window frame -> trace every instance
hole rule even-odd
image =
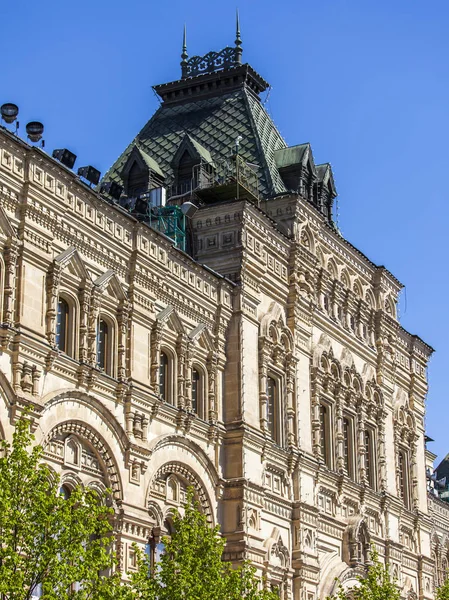
[[[326,466],[329,470],[333,470],[334,460],[334,453],[333,449],[334,437],[332,434],[331,421],[332,419],[333,405],[322,397],[319,402],[320,440],[321,456]],[[323,409],[326,409],[326,416],[323,417]]]
[[[407,510],[412,510],[411,480],[410,479],[410,452],[401,446],[398,450],[398,461],[399,479],[398,483],[399,485],[398,494]]]
[[[115,347],[116,331],[116,325],[114,320],[106,313],[100,312],[97,319],[96,342],[96,367],[105,374],[111,377],[115,377],[116,359]],[[107,335],[108,337],[106,345],[105,357],[106,361],[106,366],[101,366],[99,360],[99,337],[100,333],[99,328],[102,321],[105,323],[108,329]]]
[[[165,345],[162,345],[159,350],[158,363],[158,388],[159,394],[165,403],[175,406],[176,391],[176,353],[169,347]],[[161,374],[161,356],[162,354],[166,356],[167,360],[166,371],[166,377],[165,386],[166,390],[165,397],[161,390],[160,376]]]
[[[55,334],[55,343],[60,353],[75,359],[77,355],[78,347],[76,334],[77,330],[78,303],[74,296],[64,289],[61,289],[58,294],[56,309]],[[57,341],[58,334],[59,306],[60,300],[63,300],[66,304],[68,309],[66,317],[66,338],[65,349],[61,349]]]
[[[194,361],[191,371],[191,409],[201,420],[207,420],[208,411],[207,408],[207,378],[205,369],[198,363]],[[198,375],[198,386],[196,404],[196,411],[194,408],[194,400],[193,396],[194,388],[194,382],[193,375],[195,371]]]
[[[266,395],[267,399],[266,410],[267,429],[271,440],[280,447],[284,447],[285,435],[285,422],[283,406],[284,405],[283,398],[284,387],[283,377],[270,369],[267,373],[266,382]],[[270,429],[269,409],[270,405],[269,382],[270,380],[274,382],[275,386],[275,394],[273,400],[273,427]]]
[[[348,413],[344,412],[342,417],[343,437],[343,454],[345,473],[352,481],[357,481],[356,454],[356,436],[355,417]],[[345,432],[345,420],[348,426]]]
[[[376,429],[372,426],[369,425],[365,426],[364,435],[365,463],[365,468],[367,484],[372,490],[377,491],[378,487],[377,470],[376,437]],[[366,436],[369,435],[369,460],[366,459],[367,453],[367,447]]]

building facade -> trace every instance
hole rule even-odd
[[[180,80],[154,87],[162,102],[158,110],[107,173],[100,193],[90,188],[61,163],[4,129],[0,129],[0,315],[0,435],[10,440],[16,419],[32,404],[36,439],[45,446],[45,459],[61,475],[66,490],[77,483],[113,491],[120,569],[136,567],[131,543],[149,544],[156,560],[162,534],[170,533],[172,511],[183,504],[187,487],[192,485],[203,510],[227,539],[226,558],[235,562],[250,558],[284,600],[316,600],[334,592],[336,576],[349,588],[366,567],[371,543],[390,565],[405,598],[434,598],[434,506],[428,504],[424,434],[426,366],[433,349],[400,326],[396,307],[401,284],[386,268],[375,265],[339,234],[332,213],[336,190],[330,164],[315,165],[310,144],[287,147],[260,100],[268,85],[242,58],[239,30],[234,48],[189,59],[184,43]]]

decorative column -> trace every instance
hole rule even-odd
[[[118,349],[117,372],[117,378],[122,381],[126,379],[126,352],[128,328],[129,309],[129,305],[127,301],[123,299],[118,310]]]
[[[180,333],[178,337],[177,344],[178,373],[177,380],[177,401],[173,404],[180,409],[186,408],[188,410],[192,410],[191,395],[191,366],[187,363],[191,363],[190,352],[190,345],[185,334]]]
[[[16,270],[18,254],[18,250],[17,243],[14,241],[4,248],[5,274],[4,291],[3,323],[8,326],[13,326],[14,322],[14,312]]]
[[[57,263],[53,262],[49,269],[46,280],[47,305],[46,320],[46,337],[51,347],[56,347],[56,329],[57,311],[58,295],[61,273],[61,266]]]
[[[287,399],[287,405],[286,409],[287,417],[287,442],[289,449],[297,446],[296,438],[295,417],[295,393],[294,395],[295,387],[295,362],[291,353],[288,353],[285,363]]]
[[[267,388],[267,383],[268,373],[267,375],[269,356],[266,348],[267,342],[264,338],[260,338],[259,341],[259,395],[260,417],[260,427],[262,432],[268,432],[268,427],[267,404],[268,403]]]
[[[208,414],[204,415],[209,421],[214,423],[218,420],[217,401],[216,403],[217,393],[217,375],[218,357],[216,352],[212,352],[209,357],[207,364],[208,378],[208,387],[207,410]]]
[[[154,325],[152,330],[151,341],[151,384],[156,394],[160,396],[159,381],[160,352],[161,347],[162,333],[162,325],[160,321],[156,321]]]
[[[94,287],[91,295],[88,319],[88,362],[92,367],[96,367],[97,361],[97,333],[99,313],[101,304],[100,292],[98,288]]]
[[[358,420],[358,454],[360,458],[360,478],[361,482],[366,483],[367,479],[366,467],[365,446],[365,416],[364,412],[362,399],[358,398],[357,406]]]
[[[344,454],[344,434],[343,429],[342,390],[339,384],[336,384],[334,391],[336,415],[336,463],[337,471],[341,474],[346,474]]]
[[[87,363],[89,359],[89,343],[88,339],[89,327],[89,316],[90,302],[92,290],[92,284],[85,280],[79,295],[80,309],[79,345],[79,359],[81,363]]]
[[[312,387],[311,391],[312,405],[312,444],[313,452],[316,458],[324,460],[322,454],[322,450],[320,430],[320,406],[321,384],[319,380],[320,375],[317,367],[312,368]]]
[[[417,472],[418,469],[417,464],[417,443],[419,436],[413,432],[410,432],[410,438],[409,436],[411,450],[410,455],[410,465],[411,489],[412,503],[414,511],[419,509],[419,495],[418,491],[419,489],[418,484],[419,482]]]
[[[387,412],[383,409],[378,412],[378,435],[379,437],[377,446],[378,450],[379,462],[380,486],[382,492],[387,492],[387,463],[386,458],[385,435],[385,423],[387,416]]]

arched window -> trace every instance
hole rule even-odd
[[[109,375],[112,375],[113,371],[112,339],[112,326],[104,318],[100,316],[97,329],[97,367]]]
[[[205,417],[204,403],[203,399],[204,391],[204,384],[202,375],[198,369],[194,368],[192,370],[191,402],[192,400],[192,411],[196,413],[201,419]]]
[[[365,460],[366,476],[368,484],[371,488],[376,489],[375,461],[374,436],[373,431],[369,429],[366,429],[364,434],[365,456]]]
[[[267,425],[268,431],[273,441],[280,445],[282,444],[282,436],[281,421],[279,380],[273,377],[267,377]]]
[[[169,361],[168,357],[166,353],[162,351],[159,358],[159,393],[164,401],[169,401],[169,365]]]
[[[355,471],[354,464],[355,466],[354,445],[354,423],[352,418],[348,417],[343,417],[343,449],[344,465],[346,473],[351,479],[355,480]]]
[[[399,450],[398,455],[399,481],[399,494],[403,501],[406,508],[410,509],[411,502],[410,493],[409,461],[408,453],[404,450]]]
[[[70,354],[69,350],[70,324],[69,325],[70,310],[69,303],[63,298],[59,296],[57,310],[56,335],[56,344],[60,351],[65,353]]]
[[[327,466],[331,469],[332,463],[332,459],[330,438],[331,434],[330,425],[330,408],[327,404],[321,403],[319,408],[320,426],[320,436],[321,454],[324,461]]]
[[[70,497],[71,493],[71,492],[70,488],[66,485],[62,485],[60,488],[59,492],[61,496],[65,499],[67,499]]]

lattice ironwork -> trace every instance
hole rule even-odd
[[[236,48],[231,47],[227,47],[218,52],[212,51],[203,56],[194,56],[187,60],[184,66],[185,72],[182,76],[190,77],[206,73],[210,73],[226,69],[234,66],[239,63],[237,61]]]

